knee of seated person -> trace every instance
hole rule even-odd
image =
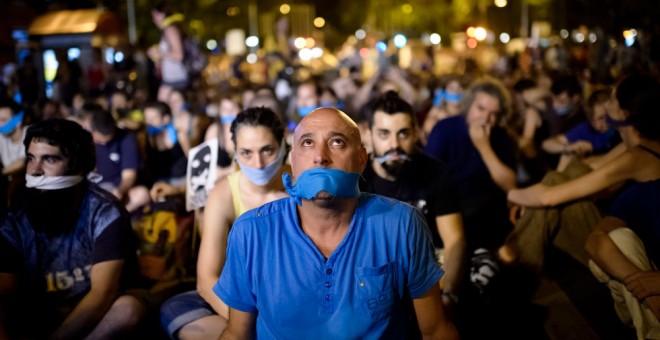
[[[580,160],[574,160],[567,165],[563,172],[569,179],[580,177],[592,171],[592,170],[587,164]]]
[[[113,313],[115,325],[118,329],[129,330],[134,329],[140,322],[146,311],[146,306],[139,300],[136,297],[128,295],[122,295],[113,304],[109,313]]]
[[[569,180],[570,178],[566,174],[556,171],[549,171],[543,178],[541,182],[543,184],[548,186],[552,186],[560,184],[565,182]]]
[[[144,186],[140,186],[136,187],[133,187],[129,192],[129,197],[132,204],[140,206],[147,204],[150,200],[149,190]]]

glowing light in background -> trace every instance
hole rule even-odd
[[[107,48],[105,51],[105,59],[106,63],[110,64],[114,63],[114,49],[112,48]]]
[[[381,41],[376,44],[376,48],[379,52],[383,53],[385,52],[387,48],[387,44],[385,42]]]
[[[467,41],[467,44],[468,48],[473,49],[477,47],[477,40],[473,38],[469,38]]]
[[[80,49],[78,48],[69,48],[67,52],[68,56],[68,60],[71,61],[80,57],[81,53]]]
[[[314,19],[313,23],[315,27],[320,28],[324,27],[326,22],[324,18],[320,17],[318,17]]]
[[[501,8],[506,7],[508,3],[507,0],[495,0],[494,2],[495,6]]]
[[[301,49],[305,47],[306,43],[306,39],[303,37],[299,37],[294,40],[294,45],[297,49]]]
[[[402,34],[396,34],[393,39],[394,45],[398,48],[402,48],[406,45],[407,41],[407,38]]]
[[[247,62],[251,64],[255,64],[257,62],[258,58],[256,54],[255,53],[251,53],[247,55],[246,60]]]
[[[441,43],[441,36],[437,33],[433,33],[429,36],[429,40],[432,44],[437,45]]]
[[[631,30],[624,30],[623,33],[623,38],[624,36],[626,46],[631,47],[635,42],[637,34],[637,30],[633,29],[629,29]]]
[[[246,46],[253,48],[253,47],[257,47],[259,44],[259,38],[255,36],[250,36],[246,38],[245,42]]]
[[[281,14],[287,14],[289,13],[291,9],[290,5],[285,3],[286,4],[282,4],[279,9]]]
[[[413,8],[412,5],[408,4],[405,4],[401,6],[401,9],[404,14],[411,14],[413,12]]]
[[[124,59],[124,53],[120,51],[119,51],[115,54],[114,59],[114,61],[117,63],[121,63]]]
[[[478,40],[478,41],[482,41],[486,39],[487,35],[487,32],[485,28],[481,27],[476,27],[474,31],[474,38]]]
[[[507,44],[510,40],[510,36],[509,34],[504,32],[505,33],[501,33],[499,37],[500,41],[504,44]]]
[[[471,26],[466,29],[466,33],[469,38],[474,38],[475,34],[476,27]]]
[[[312,59],[312,50],[308,48],[304,48],[299,51],[299,58],[304,61],[308,61]]]
[[[324,50],[319,47],[315,47],[311,49],[311,53],[313,58],[318,58],[322,57],[324,53],[323,51]]]
[[[215,39],[211,39],[207,41],[206,46],[207,49],[212,51],[212,50],[216,49],[218,45],[216,40]]]
[[[227,8],[226,14],[231,17],[232,17],[240,15],[241,11],[239,7],[234,7],[236,6]]]
[[[362,40],[366,38],[366,33],[363,29],[359,29],[355,31],[355,36],[358,40]]]
[[[569,36],[569,31],[565,29],[561,29],[563,30],[560,30],[560,35],[563,39],[567,39]]]
[[[369,56],[370,52],[368,48],[363,47],[363,48],[360,49],[359,52],[361,58],[367,58]]]

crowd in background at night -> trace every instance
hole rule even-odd
[[[286,195],[282,186],[259,185],[230,192],[244,152],[240,114],[251,108],[268,108],[274,113],[263,135],[272,136],[284,160],[295,128],[306,115],[319,107],[334,107],[344,112],[359,125],[362,141],[373,160],[395,151],[411,160],[414,153],[400,146],[379,151],[374,120],[387,97],[408,103],[413,118],[411,149],[442,162],[456,197],[462,247],[459,253],[442,251],[446,231],[431,232],[443,239],[436,243],[440,265],[462,261],[456,282],[445,283],[444,303],[463,338],[499,333],[524,338],[530,333],[519,334],[506,325],[523,321],[530,293],[538,282],[533,277],[543,272],[550,252],[561,251],[611,288],[619,317],[637,330],[638,339],[660,335],[660,292],[655,265],[660,247],[659,193],[660,169],[660,56],[651,40],[631,45],[566,44],[560,39],[545,46],[537,45],[512,54],[485,46],[458,52],[422,47],[403,68],[396,53],[352,46],[349,42],[332,55],[332,63],[304,61],[293,51],[263,53],[255,63],[242,57],[219,56],[200,74],[184,67],[184,30],[168,9],[156,8],[152,14],[167,46],[127,52],[122,63],[107,65],[100,50],[95,50],[93,62],[85,68],[63,51],[56,51],[59,68],[47,96],[32,56],[4,65],[0,97],[0,159],[2,163],[2,214],[20,205],[25,183],[25,150],[22,146],[27,127],[54,117],[75,121],[91,133],[96,145],[96,183],[115,196],[130,214],[132,226],[141,243],[150,243],[150,248],[137,247],[140,279],[149,313],[137,333],[186,338],[185,324],[171,325],[185,300],[168,300],[191,294],[217,319],[197,324],[214,336],[219,336],[218,320],[229,318],[225,304],[211,291],[222,270],[227,239],[213,229],[228,230],[240,213]],[[216,187],[208,190],[206,207],[186,212],[185,203],[190,150],[217,139]],[[158,235],[144,236],[160,210],[172,213],[174,224],[166,250],[171,254],[157,271],[144,252],[163,255]],[[478,127],[468,117],[475,104],[480,110],[490,110],[481,95],[486,94],[496,105]],[[490,326],[494,333],[474,328],[474,322],[504,310],[511,313],[511,321],[499,316]],[[637,241],[633,256],[623,249]],[[272,171],[287,171],[287,163]],[[368,54],[377,55],[367,67]],[[200,241],[201,234],[211,241]]]

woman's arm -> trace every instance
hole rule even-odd
[[[209,195],[204,215],[204,229],[200,230],[201,240],[197,264],[197,290],[202,297],[207,301],[220,316],[228,319],[228,311],[226,306],[217,296],[212,289],[218,280],[224,266],[225,262],[227,242],[228,235],[234,216],[231,191],[227,179],[223,179],[212,190]]]
[[[628,151],[615,160],[608,163],[600,168],[582,176],[555,186],[547,186],[540,183],[524,189],[519,189],[513,190],[508,193],[508,199],[512,202],[519,205],[530,207],[556,206],[573,200],[587,197],[611,186],[635,177],[637,172],[636,157]]]
[[[184,53],[181,33],[177,27],[173,26],[167,26],[163,31],[164,36],[168,43],[170,50],[165,52],[161,54],[161,57],[164,58],[172,59],[176,61],[182,62],[184,58]]]

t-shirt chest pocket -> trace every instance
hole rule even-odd
[[[395,262],[376,267],[358,267],[356,272],[357,286],[357,297],[359,305],[359,310],[375,320],[386,318],[390,316],[396,297]]]

